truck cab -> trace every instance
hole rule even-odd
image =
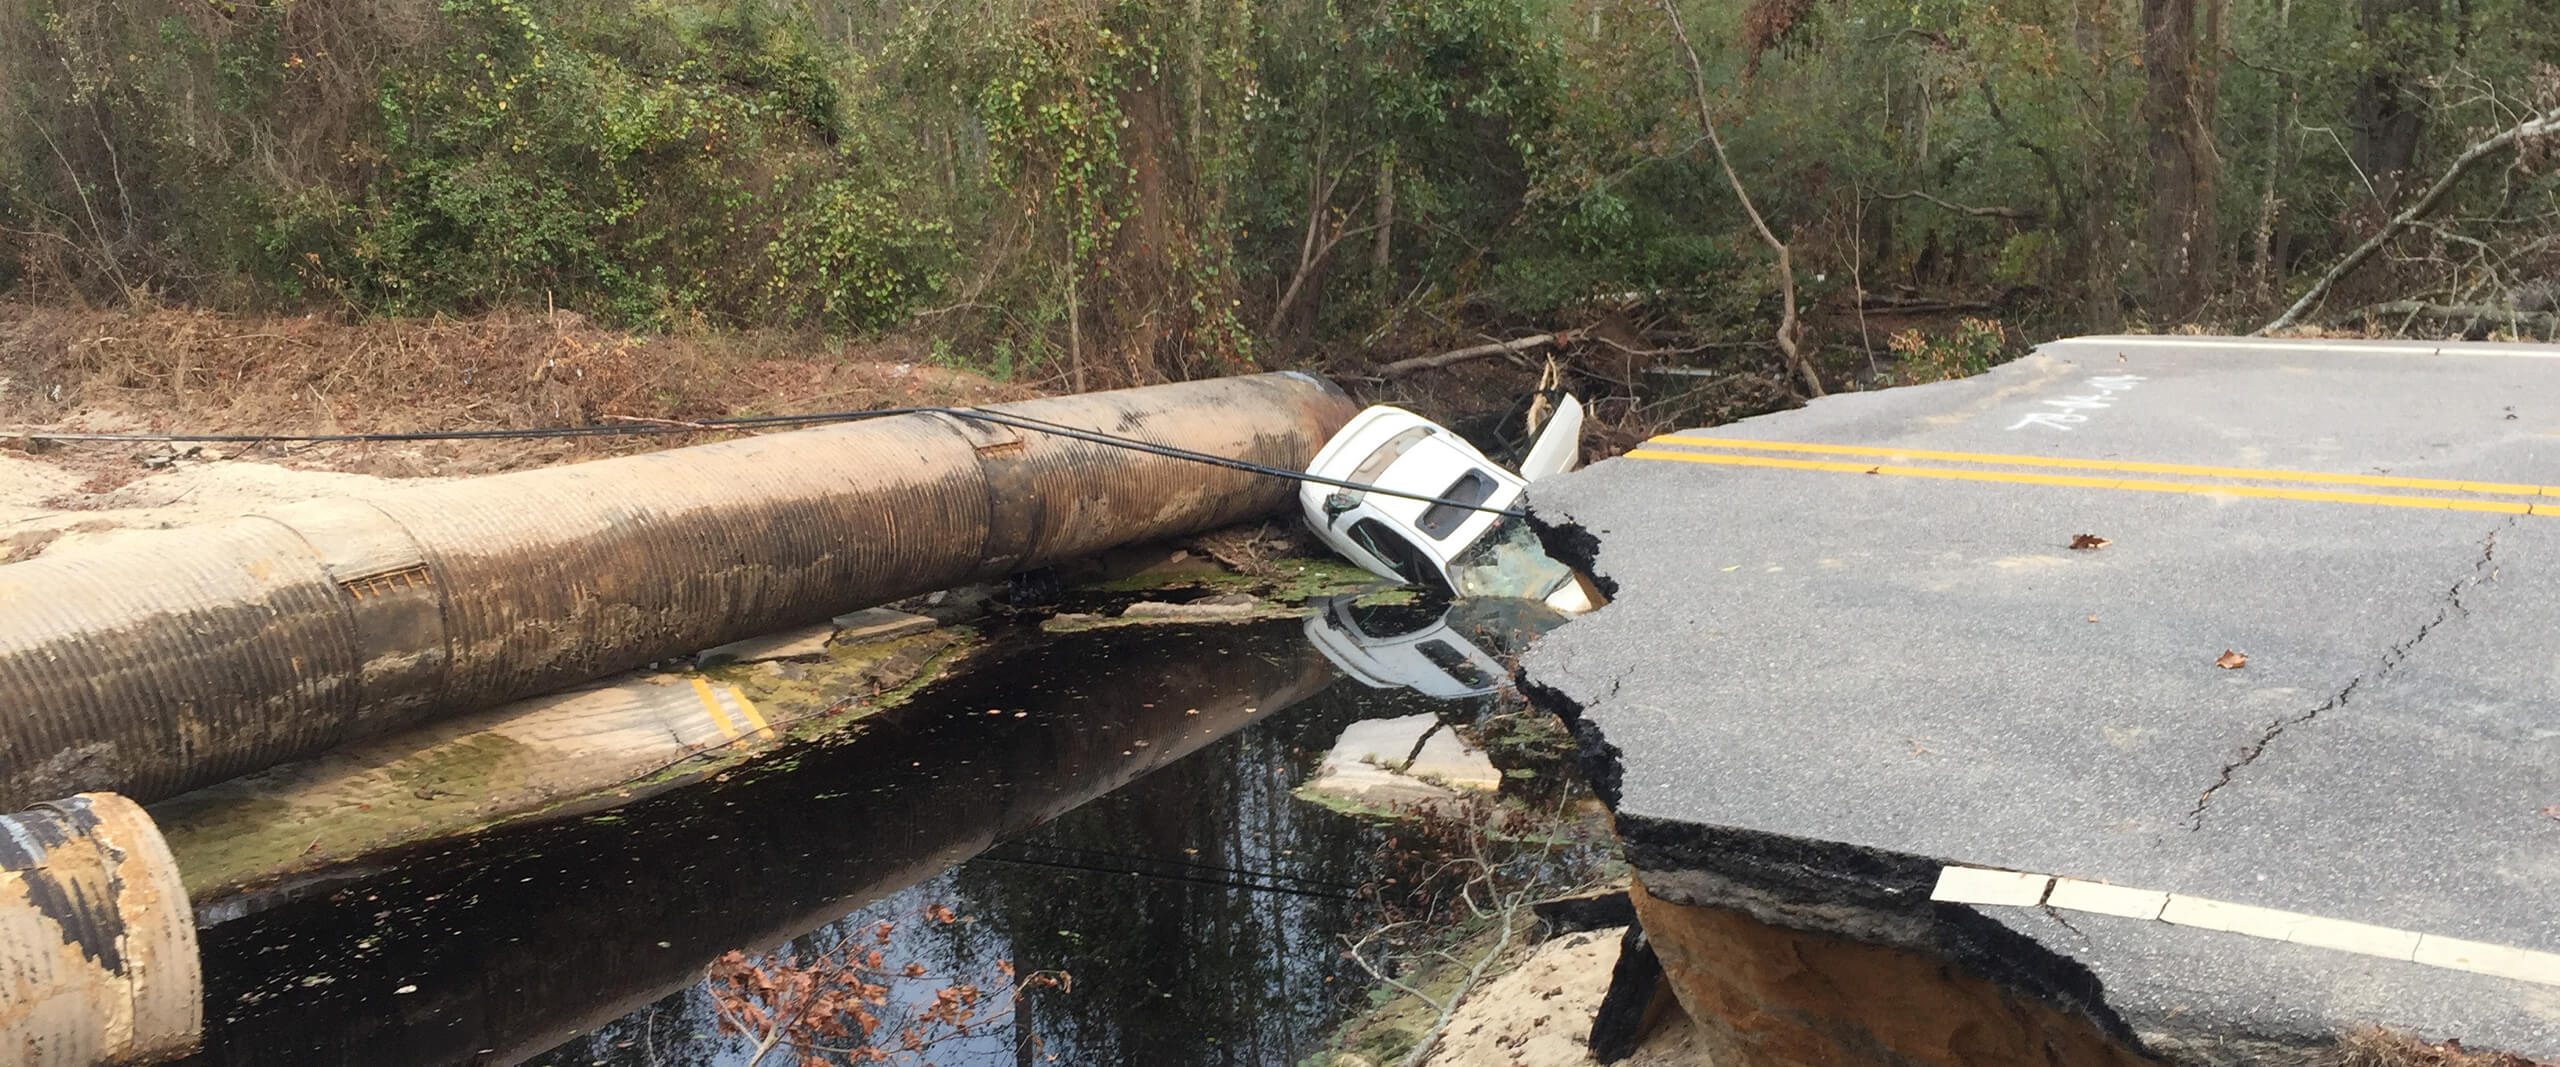
[[[1320,450],[1307,473],[1389,492],[1301,483],[1300,502],[1311,528],[1331,547],[1366,570],[1394,580],[1456,598],[1499,597],[1538,600],[1569,614],[1595,608],[1597,599],[1581,578],[1547,556],[1524,520],[1514,513],[1530,478],[1570,469],[1577,457],[1582,413],[1578,402],[1567,396],[1541,433],[1519,474],[1503,469],[1451,431],[1404,409],[1379,404],[1359,413]]]

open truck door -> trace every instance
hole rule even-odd
[[[1584,415],[1582,406],[1576,397],[1566,394],[1521,463],[1518,471],[1523,480],[1532,482],[1549,475],[1568,472],[1578,467]]]

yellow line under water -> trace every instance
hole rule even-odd
[[[1779,452],[1859,456],[2067,469],[2179,475],[2464,492],[2494,495],[2546,496],[2560,498],[2560,487],[2539,485],[2144,462],[2083,459],[2016,454],[1958,452],[1900,448],[1769,441],[1673,434],[1650,439],[1645,445],[1677,445]]]
[[[732,686],[727,690],[743,716],[755,729],[761,738],[771,740],[775,735],[770,725],[742,689]]]
[[[2039,485],[2080,488],[2356,504],[2395,507],[2523,515],[2560,515],[2560,504],[2530,504],[2521,502],[2358,493],[2246,485],[2170,482],[2152,480],[1884,465],[1641,448],[1625,453],[1629,458],[1730,466],[1790,469],[1965,481]]]
[[[709,718],[726,738],[733,741],[739,739],[741,734],[720,704],[709,684],[702,678],[692,678],[691,682]]]

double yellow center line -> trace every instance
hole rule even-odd
[[[694,677],[689,680],[705,711],[705,715],[728,741],[738,741],[750,729],[764,740],[774,740],[775,732],[743,691],[733,686],[714,686],[703,678]]]
[[[2560,486],[2038,456],[1769,441],[1675,434],[1656,437],[1626,454],[1629,458],[1672,462],[2145,492],[2289,500],[2522,515],[2560,516]],[[2312,488],[2308,485],[2387,488],[2469,494],[2465,496],[2427,496]],[[2112,476],[2122,473],[2223,479],[2199,482]],[[2046,474],[2038,470],[1989,470],[1981,467],[2019,467],[2101,473]],[[1756,452],[1851,457],[1859,459],[1813,459]],[[1968,464],[1973,467],[1911,466],[1909,461]]]

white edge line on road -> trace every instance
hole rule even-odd
[[[2071,878],[1950,865],[1943,868],[1930,898],[1935,901],[1980,906],[2039,907],[2151,920],[2544,985],[2560,986],[2560,954],[2479,942],[2155,890],[2144,890]]]
[[[2136,335],[2102,335],[2056,339],[2037,346],[2041,349],[2065,345],[2132,347],[2162,347],[2272,351],[2325,350],[2334,354],[2415,355],[2437,356],[2472,355],[2518,358],[2560,358],[2560,347],[2542,344],[2455,342],[2420,344],[2401,342],[2376,342],[2347,339],[2270,339]]]

